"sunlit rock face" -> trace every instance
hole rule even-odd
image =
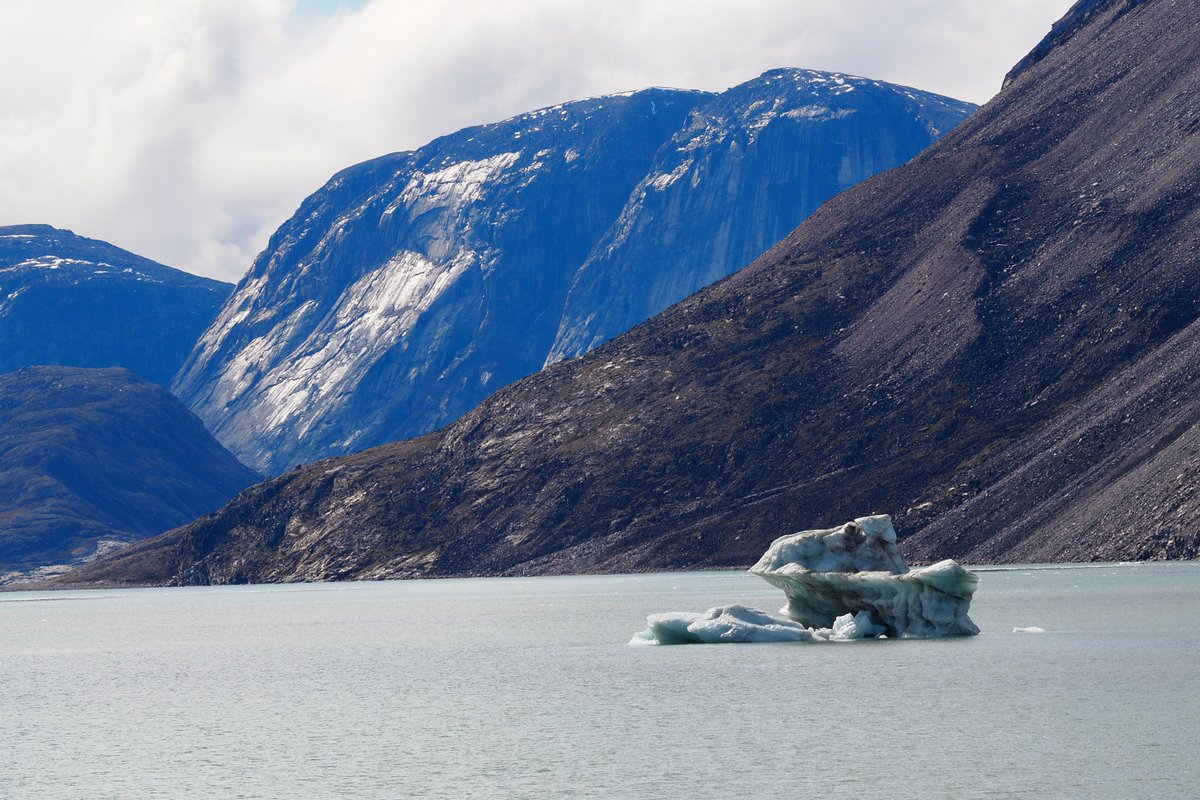
[[[617,216],[658,149],[710,93],[653,89],[563,104],[442,137],[415,151],[392,154],[345,169],[309,198],[275,234],[182,369],[172,388],[229,448],[262,471],[279,473],[294,465],[428,432],[456,419],[500,387],[539,369],[553,340],[572,275]]]
[[[788,601],[780,616],[741,606],[716,607],[705,614],[677,613],[650,615],[647,629],[635,636],[633,642],[663,644],[792,641],[838,641],[885,636],[895,638],[973,635],[980,631],[968,616],[970,602],[979,578],[950,559],[911,572],[896,546],[896,535],[889,516],[879,515],[857,519],[836,528],[800,532],[776,539],[750,571],[784,591]]]
[[[719,94],[661,88],[572,102],[454,133],[416,150],[361,163],[335,176],[280,227],[182,369],[172,388],[238,457],[267,472],[426,433],[453,421],[500,388],[553,362],[580,355],[699,289],[743,267],[799,224],[829,197],[869,176],[904,163],[966,117],[975,106],[910,88],[849,76],[803,70],[776,70]]]

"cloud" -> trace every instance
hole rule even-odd
[[[776,66],[799,66],[855,73],[983,102],[997,90],[1005,71],[1036,43],[1071,0],[911,0],[883,3],[872,0],[477,0],[247,0],[46,0],[2,5],[0,17],[0,223],[45,222],[103,239],[180,268],[230,280],[240,277],[275,228],[334,171],[379,154],[419,146],[437,135],[566,100],[653,85],[723,90]]]

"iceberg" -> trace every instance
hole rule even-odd
[[[679,644],[698,643],[846,641],[865,638],[883,638],[884,628],[873,623],[868,612],[862,611],[855,615],[847,613],[836,618],[830,628],[811,628],[794,621],[742,605],[731,605],[710,609],[706,614],[679,612],[651,615],[647,618],[648,628],[632,637],[631,644]]]
[[[633,637],[631,644],[683,644],[688,643],[849,641],[854,639],[959,636],[974,635],[980,631],[967,614],[979,578],[950,559],[910,571],[896,544],[896,535],[889,515],[861,517],[836,528],[804,531],[777,538],[750,571],[782,590],[788,601],[777,615],[740,605],[717,606],[706,613],[674,612],[647,616],[647,628]]]

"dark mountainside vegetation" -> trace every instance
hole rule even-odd
[[[912,162],[840,194],[759,261],[581,358],[563,363],[501,391],[455,424],[424,437],[306,466],[250,489],[221,511],[75,573],[74,583],[200,583],[671,569],[750,564],[778,534],[877,512],[892,513],[910,562],[952,557],[970,562],[1188,558],[1200,553],[1200,262],[1200,5],[1166,0],[1088,0],[1076,6],[989,104]]]
[[[212,438],[199,421],[162,387],[143,381],[125,369],[88,369],[64,367],[30,367],[0,376],[0,576],[84,559],[118,545],[157,534],[216,509],[261,477],[239,463]]]

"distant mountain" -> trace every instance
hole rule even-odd
[[[199,337],[232,291],[233,286],[172,269],[105,243],[44,225],[0,226],[0,342],[0,373],[32,365],[60,365],[84,367],[124,367],[155,383],[168,384]]]
[[[267,472],[431,431],[460,417],[497,389],[563,357],[578,354],[747,263],[789,231],[829,196],[863,178],[904,162],[970,113],[973,106],[915,90],[853,77],[798,70],[777,70],[719,95],[662,88],[569,103],[445,136],[414,152],[394,154],[346,169],[310,198],[276,234],[193,352],[172,388],[241,459]]]
[[[575,275],[548,362],[578,356],[753,261],[780,240],[832,196],[876,174],[903,164],[973,112],[976,106],[918,90],[852,76],[795,69],[780,69],[728,90],[697,109],[657,155],[649,173],[634,190],[622,214]]]
[[[24,571],[84,559],[122,544],[162,532],[219,507],[260,477],[239,463],[210,436],[201,423],[164,389],[121,369],[86,369],[62,367],[32,367],[0,375],[0,583],[9,571]]]
[[[877,511],[892,511],[909,561],[954,557],[971,563],[1200,557],[1200,145],[1200,5],[1162,0],[1089,0],[1078,4],[994,100],[912,162],[840,194],[758,262],[579,359],[561,363],[500,392],[458,422],[435,434],[306,467],[255,487],[217,513],[80,573],[75,579],[191,583],[662,569],[751,563],[775,535]]]

